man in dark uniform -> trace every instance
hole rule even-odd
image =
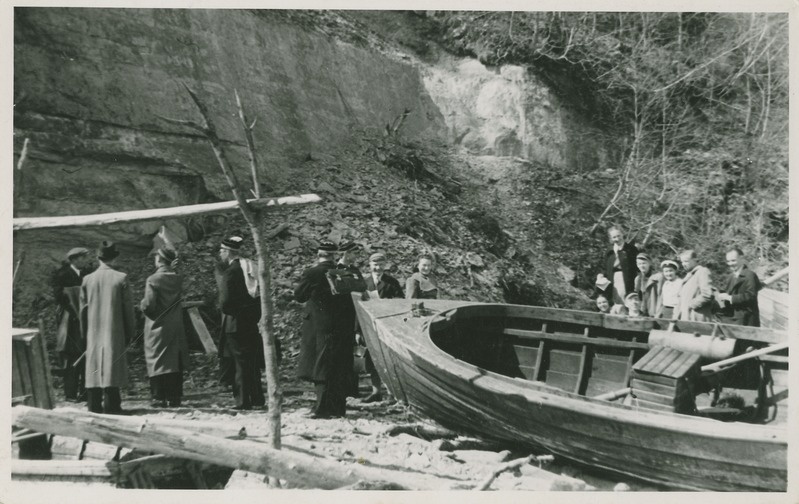
[[[223,314],[222,323],[222,338],[220,342],[220,351],[232,358],[235,366],[235,383],[233,389],[236,410],[250,410],[254,407],[260,407],[266,404],[262,387],[258,360],[259,352],[258,346],[262,343],[258,325],[261,315],[259,298],[252,297],[248,291],[243,271],[239,262],[239,254],[243,241],[242,237],[234,236],[223,240],[220,249],[220,258],[227,267],[222,271],[219,283],[220,293],[220,306]]]
[[[340,331],[345,339],[351,342],[350,347],[352,350],[356,343],[356,334],[358,326],[355,308],[349,293],[344,293],[341,301],[342,305],[342,309],[337,315],[335,322]],[[363,276],[356,263],[358,254],[361,247],[354,242],[345,240],[339,244],[338,248],[342,255],[336,265],[336,270],[345,270],[352,273],[354,277],[363,281]],[[346,395],[352,397],[358,397],[358,376],[354,369],[354,360],[351,351],[349,355],[353,361],[347,364],[350,371],[349,385]]]
[[[639,252],[633,242],[625,242],[623,233],[619,227],[615,226],[608,229],[608,235],[612,246],[606,253],[604,259],[604,273],[609,283],[606,294],[613,304],[623,304],[627,294],[634,291],[634,282],[637,271],[636,258]]]
[[[372,296],[375,292],[379,299],[399,298],[404,298],[404,292],[398,280],[384,272],[386,258],[382,252],[376,252],[370,256],[369,261],[370,274],[366,278],[366,289]],[[375,367],[368,348],[364,356],[366,370],[370,375],[372,389],[371,394],[365,398],[362,402],[367,403],[382,401],[381,387],[382,383]],[[362,335],[358,333],[359,343],[365,344]]]
[[[743,252],[738,248],[733,248],[726,253],[726,261],[731,271],[721,285],[722,291],[716,297],[721,309],[717,315],[721,322],[731,324],[760,327],[758,299],[758,291],[763,287],[757,275],[744,263]]]
[[[352,302],[342,294],[333,295],[326,273],[335,267],[333,260],[337,247],[333,242],[325,241],[320,244],[317,254],[318,263],[312,267],[305,270],[294,292],[295,301],[305,303],[305,309],[297,377],[311,381],[315,384],[317,399],[311,418],[327,418],[344,416],[346,407],[346,396],[351,375],[353,356],[352,334],[341,330],[342,326],[340,313],[346,309],[345,301]]]
[[[67,261],[54,273],[52,283],[54,297],[57,304],[57,315],[58,325],[56,343],[56,348],[63,373],[63,381],[65,398],[69,401],[77,401],[85,397],[84,381],[85,377],[85,366],[82,361],[75,365],[75,361],[82,356],[86,346],[80,326],[79,312],[80,306],[80,286],[90,263],[89,252],[86,248],[78,247],[70,250],[67,254]]]

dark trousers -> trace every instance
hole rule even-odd
[[[233,360],[235,371],[235,377],[233,387],[233,394],[237,407],[263,406],[265,402],[261,381],[260,367],[258,365],[258,357],[257,348],[252,344],[243,344],[230,335],[227,336],[227,348]]]
[[[121,412],[121,399],[119,387],[98,388],[86,388],[87,395],[88,409],[90,412],[112,414]]]
[[[150,377],[150,388],[152,398],[157,401],[168,401],[170,406],[179,406],[180,404],[183,391],[183,377],[181,372],[174,372],[172,373],[167,373]]]
[[[84,395],[85,391],[84,385],[85,381],[85,363],[81,360],[76,367],[72,364],[81,354],[75,355],[62,353],[61,358],[63,365],[63,381],[65,398],[69,400],[79,400]]]
[[[346,411],[346,390],[343,383],[341,384],[333,383],[329,380],[324,382],[315,382],[315,388],[317,399],[313,413],[318,416],[344,416]]]

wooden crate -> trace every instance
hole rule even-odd
[[[54,397],[48,359],[44,340],[39,330],[35,329],[24,329],[12,328],[12,401],[41,408],[52,409],[54,405]]]
[[[640,405],[653,409],[672,411],[679,413],[693,413],[695,408],[693,385],[699,373],[699,355],[661,346],[654,346],[649,352],[633,365],[631,388]]]

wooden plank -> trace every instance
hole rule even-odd
[[[188,311],[192,324],[200,339],[205,349],[206,354],[211,355],[218,353],[218,349],[213,340],[201,316],[197,307],[190,307]]]
[[[625,384],[622,380],[614,381],[591,377],[589,378],[585,393],[586,396],[591,397],[617,390],[623,387]]]
[[[578,375],[580,373],[582,358],[582,352],[552,349],[549,353],[549,370]]]
[[[699,355],[686,352],[670,366],[665,369],[663,373],[665,375],[677,378],[685,376],[690,372],[690,370],[698,365],[700,359]]]
[[[634,369],[632,375],[633,379],[638,379],[644,381],[649,381],[673,387],[676,387],[679,380],[675,378],[658,375],[647,373],[640,373]]]
[[[647,344],[601,337],[593,337],[587,338],[581,335],[577,335],[557,332],[543,334],[542,332],[521,329],[507,328],[501,332],[507,335],[522,339],[527,339],[538,340],[543,339],[559,341],[565,343],[586,344],[618,348],[627,348],[650,349]]]
[[[222,202],[182,206],[87,215],[44,217],[19,217],[13,219],[13,230],[45,229],[98,226],[121,223],[169,219],[230,212],[238,209],[238,202],[234,200]],[[304,204],[319,202],[321,198],[315,194],[301,194],[303,195],[274,198],[251,199],[247,200],[248,205],[255,208]]]
[[[578,378],[577,374],[566,373],[550,370],[546,371],[546,378],[545,382],[548,384],[569,392],[572,392],[577,382]]]
[[[666,411],[673,412],[673,407],[668,406],[655,402],[651,402],[646,400],[640,399],[634,399],[632,403],[633,407],[638,407],[652,409],[662,411]]]
[[[600,354],[596,354],[591,364],[591,371],[590,378],[593,379],[597,378],[605,380],[613,381],[617,383],[623,383],[628,372],[627,356],[622,357],[623,360],[618,360],[614,358],[606,358],[615,356],[609,356]]]
[[[12,397],[26,397],[29,401],[31,396],[24,389],[24,384],[20,366],[15,350],[17,343],[12,340]]]
[[[639,399],[657,403],[669,406],[673,408],[675,401],[675,394],[664,395],[652,392],[637,389],[632,392]]]
[[[650,350],[633,365],[633,369],[645,368],[649,363],[659,352],[659,348],[654,348]]]
[[[643,380],[634,377],[631,381],[631,386],[635,391],[642,390],[663,395],[673,395],[675,390],[674,386]]]
[[[545,340],[542,339],[539,343],[538,348],[538,352],[535,365],[535,371],[534,375],[533,380],[538,380],[541,376],[543,357],[545,350]],[[543,330],[545,331],[546,327],[545,323]]]
[[[770,373],[774,383],[774,388],[788,388],[788,379],[789,375],[788,370],[771,369]]]
[[[538,348],[518,345],[513,345],[518,362],[520,366],[524,366],[532,368],[535,368],[535,365],[538,358]]]
[[[33,364],[33,376],[34,386],[37,391],[37,406],[48,409],[53,408],[53,398],[52,381],[49,371],[49,361],[44,344],[43,321],[40,320],[40,331],[30,343],[31,356]]]
[[[583,344],[582,348],[580,361],[579,368],[578,378],[573,391],[575,394],[579,394],[585,380],[585,375],[587,364],[588,346]],[[584,336],[587,337],[587,327]]]
[[[528,380],[534,381],[536,374],[536,368],[532,366],[519,365],[519,369],[523,377]]]
[[[23,394],[30,394],[32,397],[31,403],[35,404],[35,391],[32,386],[31,375],[26,349],[26,345],[24,341],[16,341],[13,347],[14,354],[20,373]]]

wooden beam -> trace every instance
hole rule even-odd
[[[218,353],[218,349],[213,340],[201,316],[197,307],[192,307],[187,310],[193,326],[204,348],[207,355],[215,355]]]
[[[223,439],[198,432],[146,423],[143,418],[96,414],[74,409],[46,410],[17,405],[12,411],[13,424],[33,430],[74,437],[131,448],[136,448],[181,458],[241,469],[287,480],[300,487],[333,489],[363,481],[387,481],[405,489],[418,490],[440,490],[465,481],[453,478],[417,472],[395,470],[358,463],[344,464],[336,461],[314,456],[305,451],[286,446],[281,450],[271,448],[268,444],[244,440]]]
[[[779,280],[784,276],[788,275],[790,268],[786,267],[763,281],[762,283],[765,287]]]
[[[540,339],[553,340],[567,343],[586,344],[618,348],[641,349],[647,350],[650,347],[645,343],[634,342],[601,337],[591,337],[587,338],[581,335],[577,335],[558,332],[548,333],[544,333],[537,331],[508,328],[502,331],[503,334],[522,339],[542,340]]]
[[[98,226],[152,220],[156,220],[222,213],[238,210],[239,203],[235,200],[221,202],[173,207],[138,210],[88,215],[44,217],[19,217],[13,219],[13,230],[45,229]],[[302,194],[302,195],[273,198],[252,199],[247,201],[248,205],[259,208],[277,206],[297,205],[320,202],[321,198],[315,194]]]

